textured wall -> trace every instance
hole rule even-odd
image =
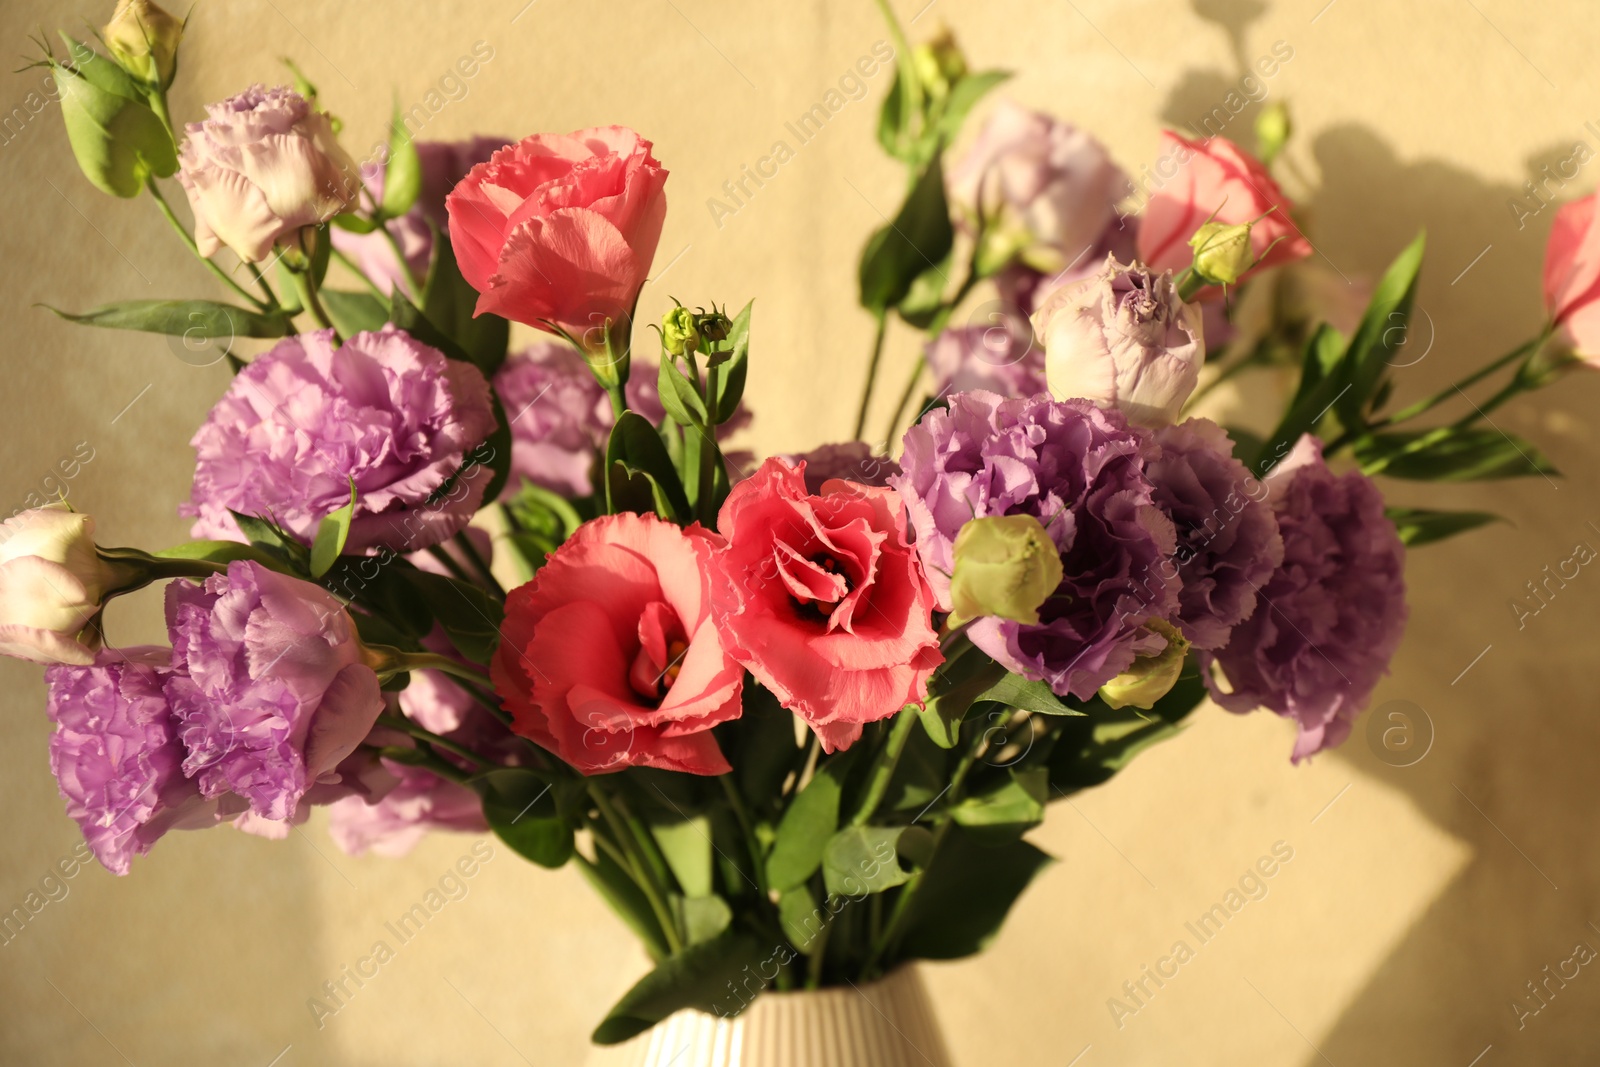
[[[1406,769],[1380,762],[1361,731],[1341,750],[1295,770],[1285,723],[1202,708],[1184,736],[1141,758],[1108,788],[1057,806],[1036,838],[1063,861],[1039,879],[988,956],[927,971],[962,1064],[1512,1064],[1589,1062],[1600,1039],[1600,977],[1587,966],[1519,1027],[1512,1000],[1600,932],[1600,852],[1594,847],[1596,703],[1590,652],[1600,580],[1584,572],[1520,630],[1508,601],[1581,541],[1600,546],[1599,452],[1589,417],[1600,381],[1583,375],[1495,419],[1540,443],[1568,477],[1486,487],[1393,487],[1403,502],[1496,508],[1513,522],[1413,556],[1411,631],[1378,698],[1420,705],[1436,730],[1428,757]],[[477,40],[495,57],[428,121],[424,137],[630,123],[655,140],[673,204],[644,311],[655,315],[670,293],[690,302],[758,300],[751,399],[761,449],[787,450],[846,433],[871,329],[853,302],[854,258],[863,237],[894,205],[900,178],[871,140],[884,73],[805,145],[784,129],[886,35],[867,0],[737,3],[727,0],[505,0],[319,4],[303,0],[238,0],[196,6],[174,110],[182,118],[253,80],[279,80],[284,53],[303,63],[359,149],[380,135],[391,96],[421,102]],[[1421,226],[1431,235],[1421,298],[1432,348],[1398,376],[1401,397],[1420,396],[1529,335],[1539,324],[1537,271],[1549,210],[1518,223],[1507,203],[1542,166],[1600,146],[1597,12],[1589,0],[1522,5],[1509,0],[1193,0],[938,0],[896,3],[920,35],[947,19],[977,64],[1018,70],[1012,93],[1091,127],[1132,171],[1154,157],[1158,127],[1209,112],[1277,40],[1295,53],[1265,87],[1295,107],[1292,193],[1310,205],[1320,264],[1352,279],[1372,275]],[[10,1063],[566,1064],[580,1061],[588,1028],[642,968],[642,956],[570,869],[552,876],[500,852],[319,1031],[305,1002],[356,960],[474,844],[439,836],[402,862],[337,855],[316,821],[279,844],[225,830],[171,836],[125,880],[87,868],[0,950],[0,1060]],[[190,366],[161,339],[72,328],[30,305],[210,293],[215,283],[179,248],[150,204],[111,202],[76,174],[54,108],[27,115],[33,71],[0,81],[0,113],[17,106],[0,147],[7,211],[0,233],[1,503],[17,508],[74,451],[94,453],[68,485],[72,502],[98,516],[103,543],[160,546],[185,535],[172,507],[188,490],[190,434],[227,381],[224,368]],[[34,667],[0,662],[0,805],[9,817],[0,853],[0,912],[19,903],[78,841],[48,775],[42,681]],[[1294,854],[1254,900],[1118,1028],[1106,1006],[1279,841]],[[36,27],[102,21],[111,3],[6,0],[0,40],[14,55]],[[705,201],[783,138],[796,155],[735,213],[715,220]],[[149,595],[112,611],[121,643],[159,637],[159,604]],[[891,339],[889,381],[897,383],[914,353],[905,333]],[[1593,188],[1586,169],[1560,195]]]

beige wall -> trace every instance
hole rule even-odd
[[[1545,1064],[1591,1062],[1600,1039],[1600,972],[1590,965],[1519,1031],[1510,1003],[1539,972],[1600,941],[1599,785],[1593,647],[1600,579],[1585,572],[1520,633],[1507,600],[1580,540],[1600,546],[1599,453],[1589,418],[1600,380],[1582,375],[1496,421],[1541,443],[1568,477],[1459,489],[1393,487],[1398,501],[1497,508],[1513,522],[1414,556],[1410,634],[1378,699],[1420,704],[1437,730],[1430,755],[1406,770],[1380,763],[1360,732],[1340,751],[1292,769],[1285,724],[1203,708],[1186,735],[1143,757],[1110,787],[1057,806],[1037,840],[1063,859],[1030,892],[988,956],[928,971],[960,1063],[1041,1064],[1130,1064],[1449,1064]],[[643,130],[673,173],[658,272],[684,251],[643,303],[758,300],[751,399],[762,449],[791,449],[845,434],[870,332],[851,295],[861,238],[893,206],[900,178],[871,140],[883,74],[720,229],[705,205],[885,34],[867,0],[743,3],[720,0],[350,3],[240,0],[197,5],[175,107],[181,117],[253,80],[279,80],[276,55],[296,56],[362,147],[379,134],[392,92],[409,106],[481,39],[496,55],[423,134],[523,133],[621,121]],[[1506,202],[1539,165],[1600,144],[1600,18],[1589,0],[1227,2],[935,0],[914,30],[949,21],[976,63],[1019,70],[1012,92],[1095,130],[1131,170],[1154,157],[1157,128],[1207,111],[1275,40],[1295,49],[1269,89],[1293,104],[1298,130],[1291,153],[1325,261],[1352,278],[1372,274],[1422,225],[1432,241],[1420,302],[1437,333],[1426,360],[1398,373],[1401,396],[1418,396],[1532,333],[1539,321],[1537,266],[1550,211],[1518,230]],[[472,842],[439,836],[402,862],[337,855],[317,821],[279,844],[223,830],[170,837],[125,880],[87,869],[0,952],[0,1061],[21,1064],[310,1064],[577,1063],[589,1028],[643,966],[626,935],[569,870],[552,876],[501,853],[320,1032],[305,1002],[424,894]],[[7,212],[0,234],[0,357],[4,362],[0,499],[10,511],[83,441],[95,455],[69,487],[73,504],[98,516],[103,542],[158,546],[184,537],[172,506],[188,492],[188,436],[227,381],[224,369],[187,366],[162,339],[76,329],[29,305],[207,293],[215,286],[170,237],[150,204],[111,202],[75,173],[57,117],[49,109],[0,144]],[[49,778],[40,672],[6,660],[0,742],[0,910],[10,910],[78,840]],[[1119,1030],[1106,1005],[1279,840],[1295,851],[1269,887]],[[0,42],[14,55],[37,26],[101,21],[109,4],[6,0]],[[160,639],[158,603],[148,596],[115,612],[120,642]],[[38,71],[0,82],[0,106],[22,105]],[[891,382],[914,356],[904,333],[891,343]],[[1592,166],[1565,193],[1593,189]]]

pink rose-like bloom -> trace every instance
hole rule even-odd
[[[433,251],[433,229],[446,230],[449,225],[444,203],[450,190],[474,166],[489,159],[495,151],[509,143],[507,138],[481,136],[458,142],[415,141],[421,172],[421,188],[416,202],[408,213],[385,224],[400,246],[410,274],[421,280],[426,277]],[[395,254],[394,247],[382,233],[357,234],[334,227],[329,231],[333,247],[351,258],[361,272],[387,293],[398,282],[408,293],[412,287]],[[386,168],[371,162],[361,165],[363,183],[374,204],[382,202]]]
[[[93,539],[94,518],[71,511],[63,504],[21,511],[0,525],[0,653],[42,663],[90,664],[96,659],[92,648],[78,638],[100,609],[102,596],[113,579],[112,569],[98,557]]]
[[[145,854],[166,830],[214,825],[216,803],[206,801],[182,769],[184,753],[177,736],[178,726],[162,684],[169,671],[169,649],[143,647],[103,652],[93,666],[55,666],[46,671],[48,715],[58,726],[49,743],[51,764],[70,817],[78,823],[93,854],[109,870],[119,875],[127,874],[132,856]]]
[[[242,369],[191,441],[198,458],[191,499],[179,512],[198,517],[191,530],[196,538],[243,540],[230,511],[270,518],[300,540],[310,544],[323,517],[349,503],[352,478],[358,499],[345,551],[356,554],[384,547],[407,553],[439,543],[466,526],[477,509],[488,480],[484,465],[456,481],[440,500],[429,501],[496,426],[488,384],[474,366],[449,358],[396,329],[358,333],[335,349],[330,329],[286,338]]]
[[[1173,423],[1196,384],[1206,354],[1199,308],[1181,301],[1170,274],[1157,274],[1137,264],[1125,266],[1109,256],[1099,274],[1075,287],[1056,289],[1034,313],[1033,326],[1045,349],[1047,378],[1051,394],[1058,400],[1084,398],[1104,408],[1121,410],[1134,425],[1156,427]]]
[[[1192,262],[1193,250],[1187,243],[1207,220],[1239,225],[1259,218],[1251,231],[1251,248],[1260,261],[1240,278],[1247,278],[1256,271],[1311,255],[1312,247],[1289,217],[1293,206],[1261,163],[1223,137],[1192,141],[1165,130],[1156,175],[1165,178],[1165,166],[1176,172],[1151,192],[1143,213],[1137,240],[1139,259],[1153,271],[1180,272]]]
[[[1592,195],[1561,206],[1556,214],[1546,249],[1542,280],[1546,310],[1564,342],[1578,355],[1592,364],[1600,361],[1600,224],[1596,210],[1597,195]]]
[[[187,125],[177,173],[195,216],[195,241],[201,255],[210,256],[225,244],[245,261],[258,262],[266,258],[275,242],[301,228],[321,223],[353,207],[360,188],[356,165],[336,141],[327,115],[314,109],[305,98],[284,86],[269,90],[258,84],[231,99],[207,106],[208,120]]]
[[[337,783],[339,765],[367,735],[384,705],[376,673],[365,664],[352,621],[338,600],[318,586],[268,570],[252,561],[237,561],[199,585],[180,580],[167,586],[166,611],[176,673],[166,685],[187,754],[182,767],[208,798],[231,792],[247,801],[254,816],[279,821],[294,818],[300,801],[314,785]]]
[[[991,113],[970,150],[949,172],[947,182],[951,199],[969,225],[982,213],[1022,246],[1022,258],[1044,272],[1060,271],[1097,243],[1116,215],[1116,205],[1131,189],[1127,178],[1100,143],[1082,130],[1003,99]]]
[[[1262,706],[1299,723],[1292,757],[1295,762],[1343,742],[1397,649],[1407,618],[1403,573],[1404,547],[1384,511],[1384,498],[1372,481],[1357,471],[1336,476],[1323,462],[1319,441],[1306,434],[1265,479],[1283,542],[1283,563],[1260,591],[1260,604],[1252,615],[1234,629],[1226,646],[1214,653],[1201,653],[1206,683],[1219,706],[1242,713]],[[1218,679],[1213,667],[1220,667],[1225,679]]]
[[[502,639],[490,667],[497,694],[514,717],[513,728],[587,775],[641,766],[705,775],[726,773],[731,768],[711,732],[713,726],[740,716],[743,670],[726,652],[712,616],[709,585],[718,546],[716,537],[696,526],[684,530],[653,515],[622,513],[585,522],[547,561],[530,582],[513,590],[507,599]]]
[[[487,163],[477,164],[447,197],[451,242],[464,278],[481,294],[476,312],[491,313],[543,329],[550,323],[593,348],[597,344],[589,332],[629,318],[656,251],[666,212],[664,185],[668,174],[651,155],[651,143],[626,127],[612,126],[577,131],[569,135],[536,134],[496,152]]]
[[[930,619],[935,601],[908,539],[905,508],[894,491],[837,480],[824,483],[818,496],[808,493],[804,472],[774,457],[731,491],[719,514],[718,527],[729,543],[720,561],[716,590],[718,623],[730,654],[785,705],[811,725],[826,752],[847,748],[860,737],[864,726],[926,699],[928,678],[944,660]]]

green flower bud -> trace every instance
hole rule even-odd
[[[1287,107],[1283,103],[1274,101],[1261,110],[1255,124],[1258,154],[1263,164],[1270,164],[1276,156],[1280,154],[1292,134],[1292,125]]]
[[[1194,250],[1193,268],[1209,284],[1232,285],[1257,263],[1251,244],[1251,231],[1253,223],[1225,224],[1213,221],[1203,224],[1195,233],[1189,243]]]
[[[674,356],[679,356],[699,350],[702,338],[696,324],[694,312],[682,306],[675,306],[664,314],[661,325],[664,344],[668,352]]]
[[[170,85],[175,74],[177,54],[185,23],[148,0],[118,0],[112,19],[102,30],[103,39],[117,61],[129,73],[147,83],[158,84],[163,90]]]
[[[1055,591],[1064,577],[1058,549],[1036,517],[1020,514],[972,519],[962,527],[953,545],[954,561],[950,590],[953,609],[948,623],[957,626],[981,616],[1001,617],[1032,625],[1039,623],[1039,608]]]
[[[948,95],[954,84],[966,75],[968,69],[965,58],[956,43],[949,29],[945,27],[936,36],[914,48],[912,54],[912,64],[919,80],[933,99],[942,99]]]
[[[176,148],[168,129],[148,103],[138,84],[123,68],[101,56],[87,46],[63,35],[70,51],[70,64],[46,58],[57,86],[63,117],[73,152],[85,176],[102,191],[127,199],[139,195],[148,176],[168,177],[177,170]]]
[[[1136,658],[1130,669],[1102,686],[1098,694],[1113,710],[1128,706],[1148,710],[1171,690],[1180,676],[1190,644],[1173,625],[1160,619],[1147,622],[1147,628],[1165,638],[1167,643],[1163,651],[1154,656]]]

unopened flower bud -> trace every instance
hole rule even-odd
[[[1275,101],[1265,106],[1256,118],[1255,129],[1259,159],[1265,164],[1269,164],[1281,153],[1292,133],[1292,125],[1287,107],[1281,102]]]
[[[954,561],[951,582],[951,625],[959,625],[981,616],[1005,618],[1031,625],[1039,624],[1039,609],[1062,582],[1063,570],[1058,549],[1041,523],[1029,514],[974,518],[961,527],[953,546]]]
[[[148,0],[119,0],[113,15],[102,31],[104,41],[120,65],[131,74],[145,82],[157,84],[164,89],[170,85],[175,74],[177,53],[185,23]]]
[[[675,306],[664,314],[662,321],[663,341],[667,351],[674,356],[680,356],[697,351],[701,345],[702,337],[697,327],[693,312],[682,306]]]
[[[1193,268],[1209,284],[1234,285],[1257,261],[1252,247],[1251,232],[1253,223],[1225,224],[1213,221],[1203,224],[1195,233],[1189,243],[1194,250]]]
[[[1128,706],[1148,710],[1171,690],[1180,676],[1190,644],[1173,625],[1163,620],[1155,619],[1147,623],[1146,627],[1166,640],[1165,648],[1155,656],[1138,656],[1128,670],[1114,678],[1100,689],[1099,695],[1113,710]]]
[[[968,69],[965,59],[949,29],[945,27],[936,36],[914,48],[912,54],[912,62],[918,78],[933,99],[945,98],[954,84],[966,75]]]

